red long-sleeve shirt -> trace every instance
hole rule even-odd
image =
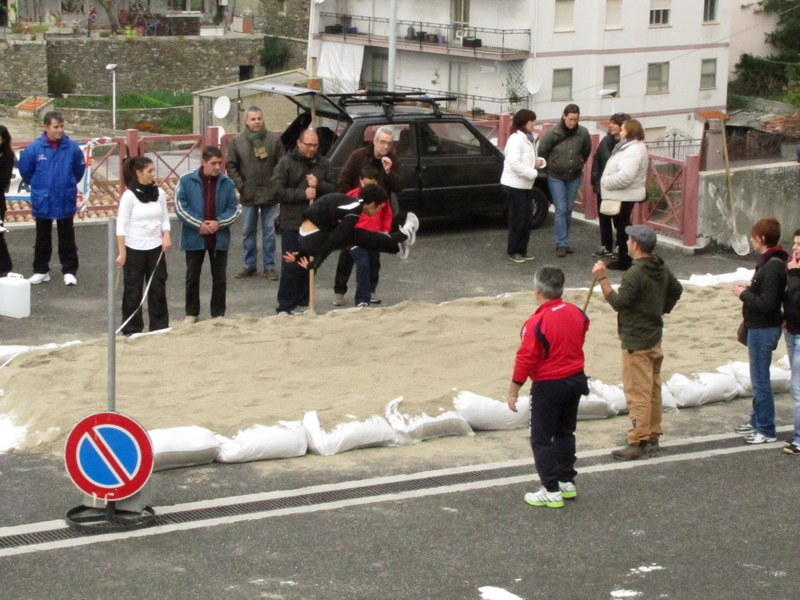
[[[516,355],[513,381],[522,386],[528,378],[535,381],[544,381],[564,378],[576,374],[583,370],[585,363],[583,349],[586,333],[589,328],[589,320],[585,313],[576,306],[559,298],[543,303],[524,325],[521,331],[521,343]]]
[[[380,209],[375,215],[370,216],[363,213],[355,227],[371,231],[387,233],[391,231],[392,219],[393,215],[390,202],[388,201],[382,205]],[[346,195],[357,198],[360,198],[360,186],[346,193]]]

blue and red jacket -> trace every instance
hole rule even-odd
[[[74,216],[77,209],[77,185],[83,176],[86,168],[84,154],[77,143],[64,135],[54,148],[48,140],[44,132],[40,137],[29,144],[21,154],[18,167],[22,180],[31,185],[31,203],[33,217],[57,220]]]
[[[521,343],[516,356],[513,380],[517,385],[523,385],[528,378],[534,381],[544,381],[564,378],[579,373],[584,369],[585,362],[583,347],[590,321],[584,312],[576,306],[559,298],[545,302],[527,321],[521,331]]]

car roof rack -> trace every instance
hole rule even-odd
[[[343,108],[347,106],[360,105],[373,105],[382,107],[387,118],[391,120],[394,112],[393,105],[404,103],[416,103],[430,106],[436,117],[441,117],[442,113],[438,102],[453,101],[459,99],[454,96],[430,96],[425,92],[401,92],[368,91],[359,93],[329,94],[332,99],[338,99],[339,106]]]

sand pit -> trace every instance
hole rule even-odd
[[[316,410],[324,427],[384,413],[386,403],[403,395],[403,413],[438,415],[441,409],[451,410],[455,388],[501,399],[507,390],[521,325],[537,306],[533,294],[526,292],[495,298],[464,299],[441,305],[403,303],[388,308],[343,310],[320,316],[282,316],[236,320],[222,319],[180,326],[164,334],[117,340],[117,409],[141,422],[148,429],[198,424],[228,437],[249,426],[301,419],[305,411]],[[61,453],[66,434],[82,416],[106,409],[106,339],[97,339],[71,347],[25,352],[0,371],[0,414],[29,429],[20,449]],[[712,287],[685,286],[684,295],[672,315],[666,316],[664,381],[672,374],[711,371],[729,361],[747,360],[746,349],[735,341],[741,306],[726,283]],[[587,374],[606,383],[618,384],[622,380],[615,314],[596,291],[588,311],[592,321],[586,344]],[[564,296],[582,307],[587,291],[574,290]],[[456,443],[471,444],[475,438],[464,438]]]

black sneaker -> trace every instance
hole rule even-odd
[[[791,455],[800,455],[800,447],[799,447],[793,443],[789,443],[791,444],[786,445],[783,449],[784,452]]]

